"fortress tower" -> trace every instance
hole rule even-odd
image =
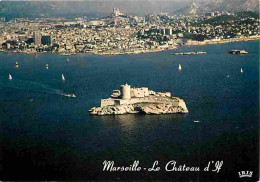
[[[130,100],[131,98],[130,89],[130,85],[129,85],[126,83],[125,85],[121,85],[121,99],[126,100]]]

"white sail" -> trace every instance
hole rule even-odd
[[[10,73],[9,76],[9,80],[12,80],[12,77]]]
[[[182,68],[180,64],[179,65],[178,69],[181,70]]]
[[[241,68],[240,72],[243,73],[243,69]]]
[[[62,80],[65,81],[65,78],[63,74],[62,75]]]
[[[70,61],[67,57],[67,61],[69,62]]]

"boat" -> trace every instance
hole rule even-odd
[[[68,97],[76,98],[75,97],[77,96],[74,94],[63,94],[63,96]]]
[[[62,80],[65,81],[65,78],[63,74],[62,75]]]
[[[48,64],[46,64],[46,69],[48,69]]]
[[[243,69],[241,68],[240,72],[243,73]]]
[[[229,51],[229,54],[246,54],[250,53],[248,52],[243,49],[241,50],[233,50]]]
[[[193,121],[197,123],[201,121],[198,120]]]
[[[179,65],[178,69],[181,70],[182,70],[182,68],[180,64]]]
[[[18,68],[19,66],[18,62],[16,62],[16,66],[14,67]]]
[[[12,78],[11,74],[9,74],[9,78],[7,79],[12,80]]]
[[[12,78],[11,74],[9,74],[9,78],[7,79],[12,80]]]

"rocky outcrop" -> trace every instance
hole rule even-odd
[[[141,112],[147,114],[166,114],[183,113],[188,113],[188,111],[186,107],[185,105],[185,107],[179,106],[174,106],[170,104],[149,104],[146,106],[141,106],[139,107],[140,111]]]
[[[166,103],[147,103],[137,104],[121,105],[117,105],[101,107],[93,107],[90,111],[89,109],[90,114],[95,115],[110,115],[129,114],[139,113],[152,114],[165,114],[184,113],[188,113],[188,110],[184,102],[184,101],[181,100],[178,105],[169,103],[165,104]]]

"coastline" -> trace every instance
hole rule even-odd
[[[211,40],[199,41],[195,41],[191,40],[187,41],[187,42],[186,46],[203,45],[220,44],[225,44],[235,42],[240,42],[251,41],[260,40],[260,36],[251,36],[249,37],[234,38],[228,39],[221,39]]]
[[[104,56],[105,55],[119,55],[136,54],[140,54],[149,53],[166,51],[170,50],[174,50],[180,47],[185,46],[200,46],[216,44],[226,44],[234,42],[242,42],[251,41],[260,40],[260,36],[252,36],[248,37],[234,38],[226,39],[222,39],[206,40],[202,41],[186,40],[188,41],[184,44],[180,46],[174,46],[163,48],[158,48],[141,50],[129,51],[124,52],[114,51],[100,52],[96,51],[90,52],[86,52],[83,54],[91,54]],[[50,52],[44,51],[45,52],[41,52],[31,51],[33,52],[25,51],[20,51],[14,50],[16,51],[5,50],[1,49],[0,52],[10,52],[15,53],[34,54],[39,54],[50,53]],[[77,52],[67,53],[61,52],[63,53],[55,52],[51,52],[52,54],[58,54],[62,56],[68,56],[75,55],[83,52]]]

